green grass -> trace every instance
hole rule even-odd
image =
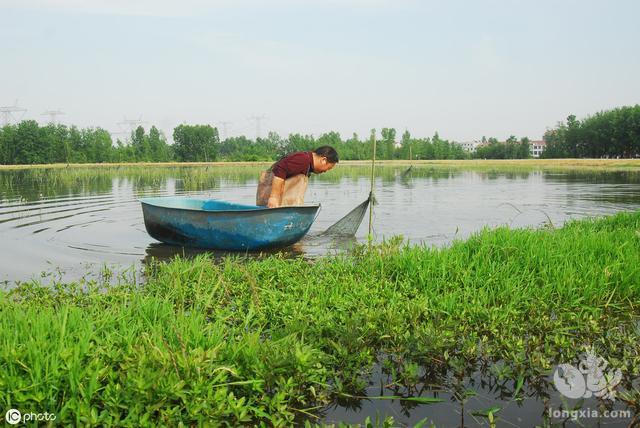
[[[444,373],[461,373],[478,363],[493,365],[505,377],[527,383],[548,376],[556,363],[573,361],[587,344],[608,360],[610,367],[622,368],[627,384],[640,375],[640,212],[619,214],[605,219],[574,221],[557,230],[486,230],[443,249],[403,246],[397,239],[371,248],[363,246],[348,254],[310,261],[272,257],[258,261],[231,259],[218,263],[205,256],[150,266],[146,284],[141,289],[125,285],[59,284],[52,288],[29,282],[0,294],[0,402],[4,409],[57,413],[56,423],[76,425],[142,425],[245,424],[286,425],[303,420],[313,421],[319,408],[337,398],[362,394],[369,371],[376,362],[394,367],[394,380],[406,384],[415,383],[419,366],[437,367]],[[622,398],[638,414],[640,392],[632,389]]]

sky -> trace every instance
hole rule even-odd
[[[503,140],[512,135],[537,139],[572,113],[579,119],[603,110],[640,103],[640,2],[636,0],[581,1],[565,0],[546,1],[290,0],[0,0],[0,107],[17,103],[28,111],[16,117],[47,122],[46,110],[61,110],[60,123],[108,129],[116,137],[129,127],[118,123],[126,119],[141,119],[147,128],[154,124],[169,137],[177,124],[211,124],[224,133],[222,123],[227,121],[227,135],[257,136],[254,117],[261,117],[261,136],[272,130],[283,136],[295,133],[316,135],[335,130],[348,139],[354,132],[365,138],[372,128],[394,127],[400,136],[405,129],[418,138],[438,133],[442,138],[458,141],[478,140],[484,136]]]

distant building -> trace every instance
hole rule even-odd
[[[455,142],[460,146],[467,152],[471,153],[475,153],[479,147],[489,146],[490,142],[486,140],[485,141],[479,140],[473,140],[475,141],[463,142]],[[534,158],[539,158],[541,153],[543,152],[546,146],[546,142],[542,140],[535,141],[529,141],[530,152]],[[504,142],[499,142],[499,144],[507,144]]]
[[[546,142],[543,140],[539,140],[537,141],[531,141],[529,142],[531,155],[535,158],[539,158],[541,154],[544,150],[546,146]]]
[[[474,153],[479,145],[481,145],[482,142],[478,140],[473,140],[475,141],[465,142],[458,142],[454,143],[457,144],[462,147],[464,151],[471,153]]]

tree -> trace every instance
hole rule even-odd
[[[217,129],[207,125],[180,125],[174,129],[173,138],[174,136],[174,148],[177,159],[181,161],[203,161],[207,162],[216,160],[219,140]]]
[[[151,160],[151,149],[148,138],[146,137],[144,128],[142,126],[138,126],[135,130],[131,132],[131,146],[133,150],[134,154],[135,160],[139,161],[143,161],[147,162]]]
[[[45,162],[62,163],[69,163],[71,159],[71,148],[69,138],[69,130],[65,125],[59,124],[58,125],[50,124],[44,128],[40,128],[44,131],[44,137],[50,140],[48,146],[50,147],[50,151]]]
[[[622,107],[607,111],[599,112],[579,122],[574,115],[569,115],[565,123],[558,123],[555,129],[548,130],[544,136],[547,146],[542,156],[546,158],[579,157],[633,157],[640,156],[640,105]]]
[[[518,153],[517,154],[517,158],[522,159],[526,159],[531,157],[530,141],[528,137],[523,137],[520,141]]]
[[[414,141],[411,137],[411,135],[408,130],[405,130],[401,138],[400,148],[398,154],[398,158],[405,159],[411,159],[415,158],[416,152],[413,146]]]
[[[152,126],[150,130],[147,138],[149,147],[151,154],[151,160],[155,162],[166,162],[171,160],[171,155],[170,148],[166,141],[164,137],[155,126]]]
[[[11,164],[15,163],[15,153],[14,155],[15,147],[15,142],[16,127],[12,125],[7,125],[0,129],[0,164]]]
[[[69,129],[68,135],[70,150],[70,162],[77,163],[87,163],[87,147],[86,142],[82,135],[81,131],[77,127],[73,126]]]
[[[377,157],[380,159],[393,159],[395,150],[395,142],[396,130],[393,128],[382,128],[381,133],[382,138],[381,143],[378,148],[379,153]]]
[[[435,132],[433,138],[432,136],[431,142],[433,149],[433,159],[448,159],[448,153],[449,149],[448,144],[444,141],[440,139],[438,132]]]
[[[92,129],[90,128],[82,131],[82,136],[85,141],[87,149],[87,160],[93,162],[99,163],[110,162],[112,155],[112,140],[110,135],[107,131],[100,128]]]
[[[295,134],[291,134],[283,144],[278,154],[278,158],[290,153],[301,151],[306,151],[313,150],[316,145],[315,139],[309,135],[302,135],[297,133]]]
[[[39,127],[36,121],[32,120],[27,120],[19,123],[16,130],[15,137],[11,142],[13,146],[13,162],[17,164],[32,164],[43,163],[45,156],[42,156],[48,151],[48,147],[43,147],[41,143],[42,141]]]

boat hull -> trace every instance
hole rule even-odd
[[[236,204],[224,201],[169,197],[167,198],[149,198],[141,199],[143,213],[146,230],[155,240],[174,245],[232,251],[252,251],[290,246],[298,241],[307,233],[314,221],[320,205],[309,205],[269,209],[264,207]]]

